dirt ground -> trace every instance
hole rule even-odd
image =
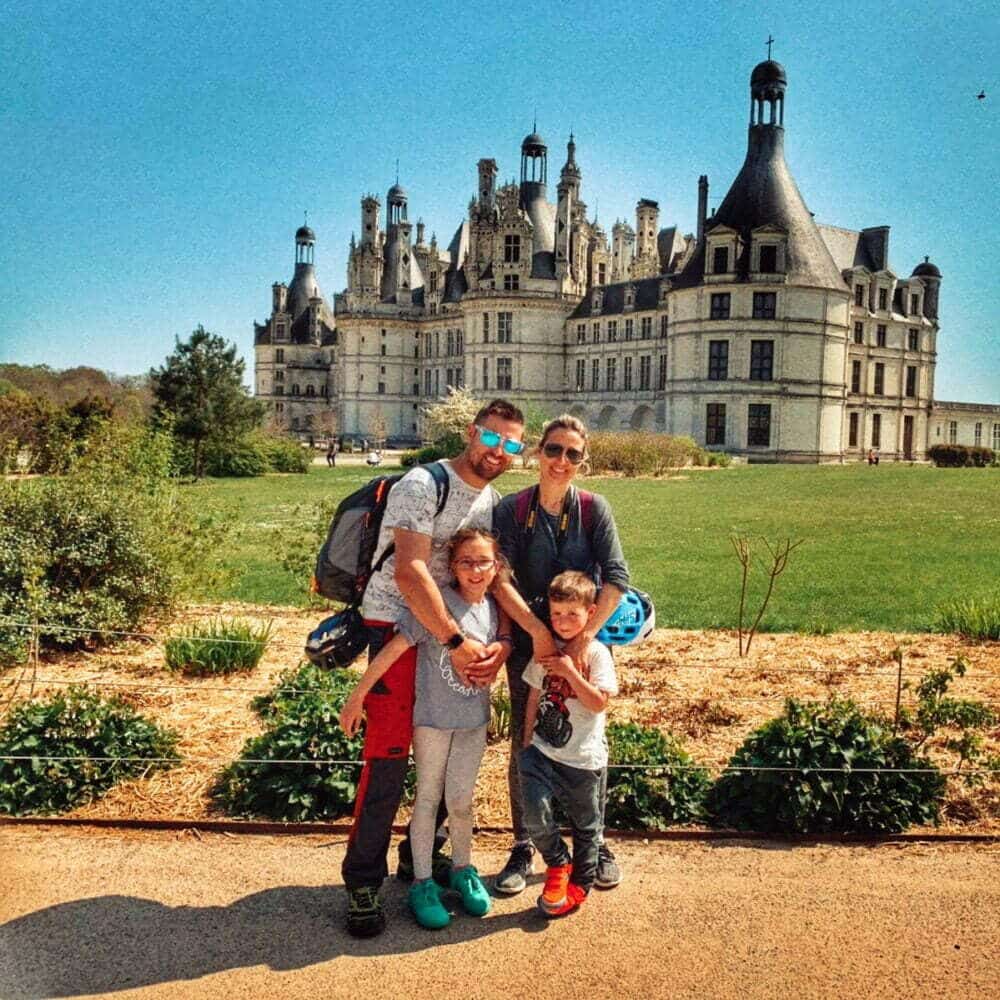
[[[819,636],[768,634],[756,636],[749,657],[739,658],[735,632],[659,630],[650,642],[617,653],[621,695],[612,704],[610,718],[661,727],[679,737],[698,763],[722,766],[752,729],[781,712],[784,699],[791,696],[823,700],[832,694],[852,697],[865,706],[892,714],[896,695],[896,665],[889,656],[898,647],[904,651],[904,677],[913,685],[926,670],[945,667],[959,654],[968,661],[968,673],[952,686],[955,697],[981,698],[1000,708],[1000,643],[966,643],[956,637],[926,634],[850,633]],[[132,640],[113,650],[64,655],[40,664],[34,679],[35,695],[63,689],[68,682],[86,682],[123,697],[154,719],[181,732],[179,751],[187,760],[180,766],[115,788],[102,799],[70,814],[83,817],[180,818],[195,820],[215,815],[208,792],[219,769],[238,755],[245,740],[263,730],[248,704],[253,696],[271,689],[282,671],[298,665],[305,637],[323,612],[230,604],[189,608],[175,624],[236,614],[272,624],[273,638],[258,668],[249,674],[224,678],[187,678],[166,672],[161,642]],[[943,830],[1000,833],[1000,780],[970,788],[952,778],[941,825]],[[505,768],[509,744],[500,741],[488,747],[477,789],[477,820],[484,828],[509,826]],[[30,690],[31,672],[0,674],[0,711],[12,694],[25,698]],[[930,749],[941,767],[954,768],[955,754],[946,753],[939,742]],[[987,751],[1000,754],[1000,726],[987,736]],[[903,705],[913,705],[913,688],[903,691]],[[152,625],[150,633],[161,638],[169,627]]]
[[[342,931],[345,902],[339,876],[344,838],[227,836],[222,834],[73,832],[0,826],[3,892],[0,896],[0,996],[5,1000],[39,1000],[50,997],[191,998],[420,998],[734,998],[995,998],[1000,928],[1000,846],[917,845],[876,847],[786,846],[729,840],[712,844],[614,842],[626,876],[619,889],[593,893],[579,913],[548,923],[535,912],[536,884],[519,897],[498,900],[483,920],[460,914],[444,932],[418,929],[405,910],[405,888],[391,879],[383,889],[390,929],[375,941],[356,942]],[[505,857],[502,841],[479,839],[475,857],[484,873],[496,872]]]

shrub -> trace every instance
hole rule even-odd
[[[491,695],[490,704],[490,719],[488,727],[488,741],[492,743],[510,739],[512,712],[511,700],[506,686],[501,685],[497,687]]]
[[[994,462],[995,457],[992,449],[978,446],[967,446],[955,444],[938,444],[931,447],[928,451],[929,456],[937,467],[977,467],[981,468],[989,466]]]
[[[44,700],[31,701],[17,705],[0,731],[0,756],[29,756],[31,760],[0,760],[0,812],[16,815],[61,813],[94,800],[122,780],[143,775],[149,770],[170,767],[169,761],[179,759],[175,751],[177,735],[154,724],[117,697],[107,699],[81,685]],[[40,760],[45,757],[137,758],[141,760]]]
[[[461,452],[461,447],[456,451],[451,451],[435,445],[428,445],[416,451],[405,452],[401,458],[401,465],[406,468],[437,461],[444,458],[453,457]]]
[[[275,472],[284,473],[305,474],[309,472],[312,460],[311,452],[307,451],[301,444],[291,438],[275,435],[266,435],[264,439],[270,470]]]
[[[958,634],[969,639],[982,640],[1000,640],[1000,593],[988,597],[955,599],[939,606],[933,628],[937,632]]]
[[[323,671],[305,664],[296,671],[284,674],[273,692],[250,703],[268,724],[267,732],[244,743],[241,759],[251,759],[300,761],[304,764],[241,764],[239,759],[222,772],[212,793],[228,814],[242,816],[265,816],[275,820],[297,822],[334,819],[351,813],[362,769],[354,764],[313,764],[315,760],[359,761],[363,744],[363,732],[349,739],[340,727],[337,716],[347,695],[357,682],[358,674],[343,670]]]
[[[185,580],[193,585],[205,578],[206,551],[220,544],[221,533],[212,515],[195,514],[170,478],[172,455],[170,436],[130,425],[111,424],[66,477],[0,484],[0,618],[43,623],[40,640],[41,649],[103,643],[109,638],[102,631],[134,631],[148,614],[168,608]],[[0,659],[15,662],[25,657],[29,634],[25,627],[0,629]]]
[[[270,623],[259,627],[240,618],[226,622],[222,620],[191,625],[178,634],[168,638],[165,644],[166,665],[169,669],[197,676],[222,675],[255,669],[265,651],[271,634]]]
[[[705,805],[714,824],[759,832],[808,833],[896,833],[911,825],[937,821],[946,780],[926,757],[918,756],[904,738],[894,736],[890,723],[864,715],[852,701],[834,699],[825,704],[805,703],[789,699],[782,716],[772,720],[751,734],[728,763],[732,767],[762,769],[724,772],[710,789]],[[927,769],[929,773],[902,773],[908,769]],[[879,773],[864,772],[857,769],[878,769]]]
[[[589,436],[589,462],[594,473],[617,472],[630,476],[639,475],[662,475],[674,469],[692,465],[705,465],[709,462],[708,453],[698,446],[691,438],[641,432],[595,432]]]
[[[692,759],[672,736],[666,736],[657,729],[642,727],[634,723],[612,723],[608,726],[609,762],[606,817],[608,827],[622,829],[664,829],[671,824],[693,822],[702,817],[702,801],[710,782],[707,770],[691,769]],[[614,765],[650,765],[663,764],[663,769],[644,769],[637,767],[618,767]]]
[[[247,435],[231,441],[218,441],[206,446],[204,454],[204,470],[207,475],[213,477],[254,477],[263,475],[270,470],[270,455],[264,442],[259,435]],[[186,471],[193,472],[193,464],[191,469]]]

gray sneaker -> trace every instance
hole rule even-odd
[[[494,880],[494,891],[504,895],[514,895],[523,891],[526,887],[526,878],[532,873],[533,867],[534,847],[529,844],[515,844],[507,863]]]
[[[597,888],[606,889],[614,888],[621,882],[622,874],[613,854],[606,844],[602,843],[599,849],[596,875],[594,884]]]

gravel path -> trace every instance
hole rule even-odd
[[[369,943],[351,940],[341,929],[345,900],[338,878],[344,838],[227,836],[219,834],[74,832],[0,828],[0,999],[88,996],[198,998],[442,998],[696,997],[727,998],[996,997],[1000,951],[1000,847],[915,845],[868,848],[725,842],[702,844],[629,841],[615,845],[627,876],[618,890],[593,894],[579,914],[549,924],[534,913],[535,886],[518,898],[500,900],[482,921],[461,914],[445,932],[419,930],[406,913],[404,888],[390,880],[383,891],[391,923],[386,935]],[[502,841],[479,840],[476,855],[483,872],[495,872],[504,858]]]

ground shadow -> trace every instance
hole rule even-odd
[[[0,925],[0,992],[5,1000],[27,1000],[109,993],[159,983],[190,980],[225,970],[263,965],[285,972],[336,959],[343,954],[371,956],[417,952],[434,946],[472,940],[514,927],[526,933],[543,932],[549,924],[534,909],[534,893],[513,913],[493,913],[481,920],[458,913],[449,928],[431,933],[416,926],[405,908],[405,887],[388,882],[383,892],[389,923],[387,931],[375,940],[361,941],[349,937],[343,928],[347,897],[340,887],[287,886],[264,890],[220,907],[172,907],[150,899],[119,895],[99,896],[47,907]]]

